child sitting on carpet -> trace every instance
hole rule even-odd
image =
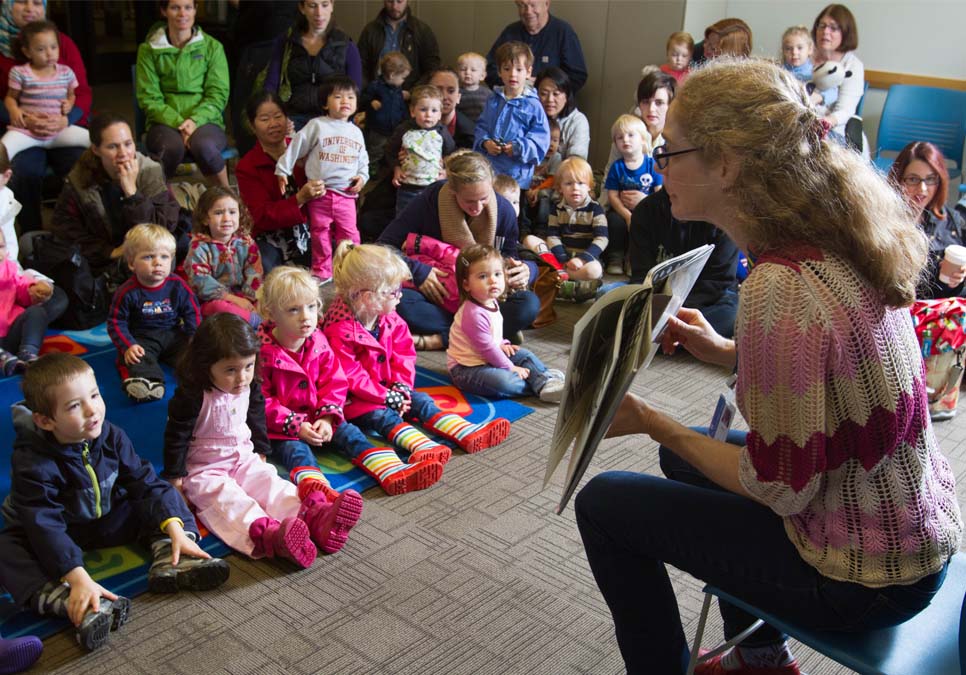
[[[215,186],[207,189],[200,197],[193,213],[192,239],[183,267],[187,279],[201,301],[202,315],[206,317],[219,312],[238,314],[256,329],[261,320],[255,309],[256,294],[262,280],[262,266],[258,248],[251,236],[252,220],[247,209],[231,188]]]
[[[22,272],[15,259],[9,258],[5,234],[0,230],[0,376],[9,376],[24,370],[28,364],[36,360],[49,323],[58,317],[67,308],[67,298],[62,290],[55,291],[52,285]]]
[[[348,390],[348,384],[339,362],[318,325],[320,305],[318,284],[306,269],[281,265],[271,271],[259,293],[259,305],[270,320],[260,326],[262,391],[264,395],[268,433],[273,457],[283,465],[298,486],[299,497],[305,498],[312,490],[322,490],[332,499],[339,499],[318,467],[313,449],[329,444],[351,460],[374,448],[358,427],[344,420],[343,408]],[[406,477],[440,473],[442,468],[434,463],[421,462],[406,468],[383,486],[390,495],[407,491]],[[354,490],[346,490],[344,499],[359,500],[359,496]],[[377,448],[378,452],[395,455],[391,448]]]
[[[316,545],[329,554],[341,549],[362,511],[362,499],[350,490],[331,499],[320,489],[300,500],[295,485],[279,476],[274,466],[259,458],[270,451],[266,429],[265,403],[256,375],[260,342],[254,330],[237,315],[222,313],[204,319],[178,368],[179,386],[169,405],[168,422],[165,434],[164,474],[193,506],[201,522],[231,547],[251,557],[284,557],[306,569],[317,557]]]
[[[166,228],[153,224],[140,224],[130,229],[124,237],[123,255],[134,275],[115,292],[107,323],[108,334],[119,352],[117,364],[124,392],[137,403],[159,400],[165,396],[164,375],[160,361],[174,364],[198,326],[201,316],[197,298],[182,278],[170,272],[176,249],[176,239]]]
[[[454,384],[463,391],[491,398],[506,398],[533,393],[545,402],[560,402],[564,388],[564,374],[558,370],[549,370],[531,351],[512,344],[503,337],[503,321],[498,302],[506,293],[504,261],[499,251],[488,245],[474,244],[461,251],[457,259],[456,278],[462,303],[454,316],[447,353],[447,365]]]
[[[436,482],[442,473],[442,466],[451,458],[451,451],[406,422],[413,421],[470,453],[498,445],[509,435],[510,423],[503,417],[474,425],[458,415],[442,412],[429,395],[414,390],[416,350],[407,325],[394,310],[401,297],[401,282],[411,276],[408,267],[391,249],[377,245],[356,245],[344,240],[335,251],[333,273],[337,296],[326,313],[323,330],[348,379],[349,395],[345,408],[345,417],[367,433],[378,433],[394,445],[410,452],[409,465],[405,464],[394,454],[376,448],[361,455],[353,461],[384,486],[393,480],[392,474],[404,472],[418,460],[438,462],[438,472],[406,478],[410,489],[422,489]]]
[[[10,592],[17,605],[28,607],[41,616],[67,618],[76,626],[78,643],[89,651],[101,646],[127,619],[131,600],[115,594],[93,580],[84,565],[83,550],[150,541],[153,562],[148,572],[148,591],[207,590],[220,586],[230,574],[227,563],[204,552],[196,543],[199,537],[195,521],[185,502],[169,484],[157,476],[150,463],[138,456],[124,431],[105,420],[106,407],[90,365],[76,356],[55,352],[42,357],[28,368],[22,383],[25,401],[13,407],[13,422],[16,434],[12,458],[11,491],[2,509],[6,527],[0,534],[0,585]]]

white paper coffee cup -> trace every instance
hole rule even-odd
[[[948,245],[945,250],[944,259],[952,265],[960,268],[966,266],[966,246],[956,245]],[[951,284],[953,280],[944,274],[940,273],[939,280],[946,284]]]

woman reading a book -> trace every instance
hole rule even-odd
[[[926,256],[927,242],[893,190],[861,157],[826,138],[829,127],[810,108],[803,89],[784,70],[763,61],[721,59],[693,73],[671,106],[664,131],[665,145],[654,152],[677,220],[711,222],[726,232],[756,263],[741,289],[735,341],[719,336],[697,310],[683,308],[662,338],[665,352],[681,345],[699,359],[737,372],[736,400],[750,432],[730,432],[726,443],[685,427],[630,393],[623,401],[608,435],[646,434],[661,444],[659,461],[666,478],[623,472],[604,473],[592,479],[575,500],[577,521],[593,573],[614,617],[617,639],[629,673],[684,673],[689,653],[665,562],[789,621],[822,629],[863,630],[899,624],[924,609],[943,582],[950,556],[958,550],[963,528],[951,469],[939,449],[928,415],[923,369],[908,312]],[[766,623],[735,649],[701,664],[698,673],[795,674],[800,672],[782,634]],[[726,639],[750,625],[752,617],[721,601]]]

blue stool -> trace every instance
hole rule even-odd
[[[739,643],[765,622],[833,660],[863,675],[949,675],[966,674],[966,555],[958,554],[952,557],[944,584],[926,609],[905,623],[889,628],[856,633],[821,631],[800,627],[765,612],[715,587],[704,586],[705,597],[687,673],[691,675],[698,664],[712,658]],[[701,657],[698,654],[712,597],[719,597],[760,619],[737,636]]]

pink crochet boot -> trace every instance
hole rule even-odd
[[[263,557],[271,558],[280,557],[290,560],[303,568],[309,568],[317,557],[316,545],[311,540],[309,529],[305,522],[295,517],[287,518],[281,522],[268,517],[262,517],[250,525],[249,534],[255,545],[252,557],[256,558]]]

